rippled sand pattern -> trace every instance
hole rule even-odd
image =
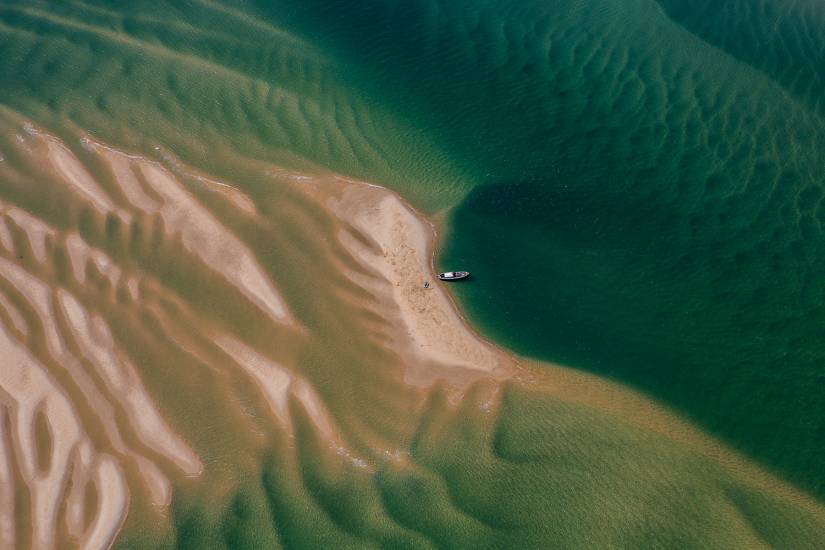
[[[126,154],[82,135],[63,140],[10,111],[2,112],[0,303],[0,404],[0,533],[4,546],[47,548],[70,542],[84,548],[107,548],[125,524],[125,547],[186,546],[192,544],[315,546],[329,543],[428,546],[445,541],[460,547],[503,544],[539,544],[555,536],[576,545],[643,535],[642,526],[619,524],[595,537],[591,527],[568,529],[590,516],[580,498],[630,513],[647,514],[634,499],[668,502],[662,522],[687,521],[672,489],[660,492],[647,477],[698,488],[695,505],[734,523],[716,528],[684,524],[697,541],[782,541],[786,535],[754,531],[750,522],[764,510],[794,515],[795,540],[810,540],[824,525],[821,507],[641,397],[570,372],[522,363],[484,342],[465,325],[439,284],[424,290],[423,281],[432,279],[433,227],[390,191],[327,173],[307,174],[251,162],[249,171],[270,187],[251,186],[255,194],[187,167],[162,150],[153,158]],[[664,541],[683,536],[671,525],[647,540]],[[575,481],[585,470],[596,476],[592,482]],[[565,503],[560,509],[539,504],[546,499]],[[602,453],[606,466],[585,465]],[[611,505],[607,494],[626,495]],[[622,455],[636,457],[620,468]],[[569,481],[555,487],[556,475]]]
[[[138,147],[148,140],[160,142],[189,158],[198,158],[203,165],[220,171],[223,150],[243,151],[244,156],[303,167],[322,165],[359,176],[367,174],[401,182],[412,182],[412,174],[451,172],[450,162],[425,139],[416,145],[411,156],[406,135],[422,132],[419,124],[407,117],[395,117],[391,111],[350,87],[351,74],[315,41],[303,37],[285,25],[274,25],[251,4],[205,0],[186,3],[148,1],[129,5],[108,5],[104,2],[10,1],[0,2],[0,74],[26,74],[25,78],[8,79],[0,93],[5,103],[28,113],[42,115],[44,103],[50,114],[107,138],[108,142]],[[409,184],[408,190],[434,208],[439,204],[430,194],[457,197],[465,182],[456,176],[447,188],[424,192]],[[144,125],[154,128],[150,136],[139,130]]]
[[[697,36],[742,62],[761,71],[789,92],[811,107],[821,116],[825,111],[822,94],[825,83],[825,7],[822,3],[793,0],[787,2],[727,0],[721,2],[705,1],[688,3],[671,0],[659,0],[659,3],[673,20]]]
[[[787,228],[801,210],[770,207],[778,199],[821,212],[813,152],[823,133],[810,113],[819,109],[811,61],[785,71],[786,62],[817,53],[815,35],[794,44],[772,37],[757,60],[741,56],[766,33],[733,1],[732,19],[755,32],[738,44],[662,1],[431,1],[137,2],[0,0],[0,548],[387,548],[818,547],[825,538],[825,510],[820,501],[754,460],[707,433],[708,422],[695,425],[650,397],[596,376],[511,355],[474,333],[433,271],[435,238],[471,228],[473,245],[502,270],[490,311],[497,320],[515,318],[509,329],[565,341],[570,321],[616,320],[622,344],[611,347],[603,366],[614,375],[612,357],[636,340],[663,350],[669,341],[624,318],[629,305],[604,308],[607,290],[640,287],[639,296],[674,309],[682,287],[650,286],[650,264],[663,270],[655,279],[668,282],[674,263],[640,261],[615,243],[631,243],[636,221],[652,224],[664,250],[684,255],[711,292],[690,310],[702,321],[666,336],[690,342],[705,360],[717,302],[739,296],[763,299],[781,277],[816,280],[800,244],[783,254],[760,242],[756,227],[781,244],[798,240]],[[573,317],[549,309],[556,324],[532,323],[512,305],[543,294],[501,290],[513,270],[493,240],[476,237],[501,228],[495,214],[519,212],[537,240],[515,238],[506,245],[539,243],[559,277],[533,279],[539,289],[571,287]],[[699,390],[728,426],[755,425],[796,462],[797,436],[818,430],[801,416],[793,424],[734,383],[717,385],[736,399],[707,399],[717,387],[685,368],[679,376],[657,369],[668,388]],[[762,320],[790,349],[806,351],[791,333],[817,325],[765,315]],[[704,266],[707,257],[734,275],[763,257],[774,258],[753,287]],[[791,1],[784,12],[793,29],[818,17],[818,10]],[[489,208],[459,228],[461,202]],[[627,286],[602,268],[614,253]],[[790,142],[799,143],[787,168],[775,167]],[[780,389],[778,367],[758,387]],[[725,62],[703,64],[715,47],[726,52]],[[439,214],[429,221],[406,201]],[[575,342],[592,346],[607,330]],[[596,286],[592,274],[606,274],[610,284]],[[496,279],[479,277],[475,289]]]
[[[297,372],[295,362],[251,348],[236,331],[242,325],[201,317],[161,281],[155,265],[160,256],[173,256],[207,275],[206,302],[210,291],[224,294],[260,326],[252,332],[276,339],[307,339],[306,329],[291,315],[272,278],[241,239],[204,205],[182,179],[221,200],[228,213],[262,222],[252,199],[229,185],[152,160],[125,154],[85,138],[78,140],[79,152],[15,114],[3,113],[4,162],[0,167],[5,199],[0,205],[3,255],[0,259],[3,368],[3,490],[3,540],[8,544],[30,539],[35,547],[50,547],[63,528],[57,514],[65,516],[66,533],[86,547],[105,547],[123,522],[130,499],[127,471],[156,508],[168,507],[172,497],[169,475],[202,476],[204,461],[167,423],[141,379],[140,369],[120,339],[135,339],[135,332],[147,332],[147,315],[167,333],[160,337],[180,352],[218,369],[235,366],[260,388],[278,425],[291,431],[290,400],[294,399],[312,420],[320,435],[357,465],[368,465],[346,446],[326,405],[311,381]],[[448,300],[438,288],[428,292],[438,303],[400,298],[389,288],[392,284],[417,287],[429,271],[430,233],[394,195],[364,186],[369,192],[356,204],[346,198],[329,200],[352,210],[371,208],[369,223],[381,224],[393,235],[366,236],[370,226],[351,212],[337,216],[345,226],[336,231],[342,253],[351,252],[352,267],[340,269],[364,287],[375,285],[374,338],[386,338],[396,348],[415,348],[423,363],[444,368],[491,370],[506,360],[463,328]],[[320,212],[330,191],[309,176],[285,176],[315,189],[304,193]],[[378,247],[405,247],[404,263],[387,272],[388,258],[401,257],[385,249],[382,262],[368,255]],[[17,197],[48,197],[33,214],[5,201]],[[393,331],[381,318],[397,303],[396,314],[405,317],[405,331]],[[418,326],[413,305],[435,318],[431,321],[446,330],[438,340],[438,326]],[[191,330],[203,331],[201,345],[183,341]],[[360,184],[329,178],[326,187],[344,188]],[[13,494],[28,491],[28,510],[15,510],[23,504]],[[31,515],[31,533],[14,519]],[[415,231],[413,247],[401,232]],[[379,195],[380,202],[369,208],[370,193]],[[111,330],[113,320],[122,330]],[[341,296],[346,303],[358,298]],[[59,220],[51,224],[40,216]]]

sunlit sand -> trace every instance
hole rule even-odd
[[[394,192],[323,171],[303,172],[250,162],[249,168],[274,195],[243,190],[172,159],[128,154],[84,137],[79,149],[13,114],[5,113],[1,131],[18,150],[14,170],[4,163],[0,169],[9,186],[0,208],[0,431],[0,547],[28,541],[40,549],[71,542],[85,548],[108,548],[133,517],[152,518],[164,530],[177,495],[193,494],[221,503],[272,447],[287,464],[304,460],[307,447],[326,475],[369,481],[375,475],[433,476],[421,457],[430,437],[457,451],[455,442],[495,423],[511,394],[527,391],[539,402],[565,406],[621,427],[619,433],[654,434],[677,452],[701,454],[721,473],[706,483],[746,487],[822,520],[825,514],[819,504],[647,398],[618,385],[557,366],[539,364],[510,355],[477,335],[464,321],[434,270],[435,227]],[[25,209],[27,186],[58,199],[59,206]],[[587,429],[572,447],[586,444]]]
[[[505,376],[513,367],[512,360],[472,332],[458,315],[455,307],[437,281],[432,264],[433,245],[435,236],[434,228],[393,193],[379,187],[338,178],[319,179],[304,187],[313,186],[312,192],[326,196],[319,200],[339,219],[355,228],[368,242],[361,241],[342,229],[338,234],[341,244],[357,258],[365,269],[381,280],[376,282],[374,288],[383,290],[388,302],[398,309],[385,314],[400,316],[396,337],[399,350],[416,358],[411,364],[434,364],[434,372],[430,380],[445,377],[445,370],[480,371],[490,375]],[[356,282],[369,285],[369,281],[362,278]]]

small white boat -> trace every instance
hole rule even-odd
[[[448,272],[442,273],[438,275],[439,279],[443,281],[454,281],[458,280],[467,279],[470,275],[470,273],[465,271],[457,271],[453,272]]]

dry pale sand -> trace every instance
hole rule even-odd
[[[304,182],[303,187],[350,228],[338,231],[339,242],[374,276],[370,279],[354,272],[347,273],[353,280],[382,293],[390,307],[383,315],[397,316],[395,345],[398,351],[408,357],[409,382],[431,383],[438,378],[475,380],[480,375],[496,378],[506,378],[512,374],[516,364],[513,358],[479,337],[465,322],[445,290],[433,268],[433,253],[436,236],[434,226],[415,211],[396,194],[384,188],[339,177],[312,179]],[[429,288],[424,288],[425,281],[430,283]]]
[[[145,521],[165,524],[175,492],[183,486],[206,499],[222,500],[273,441],[273,433],[296,437],[297,416],[308,418],[319,440],[340,460],[369,473],[388,460],[403,462],[430,395],[444,390],[454,405],[472,388],[489,388],[488,410],[504,384],[521,384],[553,398],[581,404],[647,431],[658,432],[714,460],[734,476],[821,514],[822,506],[644,396],[613,383],[561,367],[516,358],[479,337],[465,322],[433,268],[435,228],[396,194],[376,186],[326,173],[296,173],[279,167],[248,165],[272,190],[251,192],[191,169],[165,151],[152,158],[127,154],[84,137],[77,148],[10,113],[0,111],[0,151],[7,160],[0,168],[0,367],[0,549],[28,543],[40,549],[74,544],[84,548],[107,548],[137,508]]]

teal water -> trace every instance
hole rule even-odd
[[[469,174],[473,189],[452,211],[450,235],[439,261],[441,267],[470,269],[477,279],[455,289],[472,320],[517,352],[577,366],[630,383],[676,407],[709,430],[821,497],[825,488],[821,465],[825,459],[825,395],[818,389],[823,378],[825,299],[822,192],[825,127],[821,111],[825,9],[804,2],[708,3],[586,0],[561,2],[415,2],[393,3],[302,4],[304,25],[363,66],[356,78],[372,83],[364,88],[393,108],[427,120],[426,134]]]
[[[825,338],[825,254],[823,193],[825,137],[823,106],[825,9],[814,2],[783,0],[692,2],[684,0],[368,0],[193,1],[90,2],[0,2],[0,102],[56,129],[78,127],[109,143],[147,152],[158,143],[188,161],[221,174],[219,147],[290,166],[318,165],[395,188],[429,213],[448,211],[449,233],[438,261],[442,267],[469,269],[474,282],[453,287],[465,312],[484,333],[520,353],[567,364],[629,383],[671,406],[801,488],[825,499]]]

